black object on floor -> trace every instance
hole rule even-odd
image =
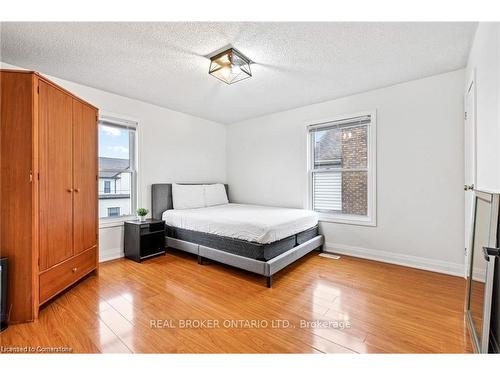
[[[8,293],[7,295],[8,289],[8,261],[6,257],[2,257],[0,260],[0,332],[7,328],[8,324]]]

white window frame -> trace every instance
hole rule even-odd
[[[135,135],[134,150],[130,153],[133,158],[131,169],[133,169],[133,173],[131,175],[131,214],[111,217],[105,217],[99,218],[99,228],[107,228],[119,226],[123,226],[125,221],[129,220],[136,219],[135,212],[137,208],[141,194],[139,180],[140,182],[140,144],[141,136],[139,123],[141,122],[137,119],[126,116],[105,111],[100,111],[98,125],[99,126],[101,121],[105,121],[119,125],[121,125],[135,129]]]
[[[307,156],[307,185],[306,208],[313,210],[313,166],[312,129],[331,126],[331,122],[339,121],[351,118],[365,116],[370,116],[370,123],[367,128],[368,159],[367,164],[368,177],[367,196],[368,203],[367,216],[357,215],[326,213],[319,212],[319,220],[323,222],[339,223],[344,224],[367,226],[377,226],[377,200],[376,189],[377,181],[376,179],[377,153],[376,149],[377,145],[376,137],[377,133],[376,128],[377,123],[376,110],[333,116],[329,118],[313,121],[306,122]]]
[[[111,192],[111,181],[105,180],[104,183],[104,194],[110,194]],[[107,189],[107,185],[109,189],[108,190],[110,191],[106,191]]]

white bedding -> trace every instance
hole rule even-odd
[[[266,244],[282,239],[315,226],[318,222],[318,214],[309,210],[282,208],[263,206],[230,203],[222,205],[200,208],[178,210],[174,209],[165,211],[162,216],[167,225],[190,230],[202,232]]]

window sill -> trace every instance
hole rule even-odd
[[[100,218],[99,221],[99,229],[106,228],[123,226],[125,221],[132,220],[136,219],[136,216],[132,215],[128,216],[123,216],[116,218]]]
[[[359,226],[363,226],[376,227],[377,225],[375,219],[367,217],[362,217],[343,215],[342,216],[326,214],[319,213],[319,221],[322,222],[353,225]]]

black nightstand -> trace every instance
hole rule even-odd
[[[150,219],[143,222],[137,220],[125,222],[124,247],[125,257],[140,262],[154,256],[166,253],[165,246],[165,221]]]

